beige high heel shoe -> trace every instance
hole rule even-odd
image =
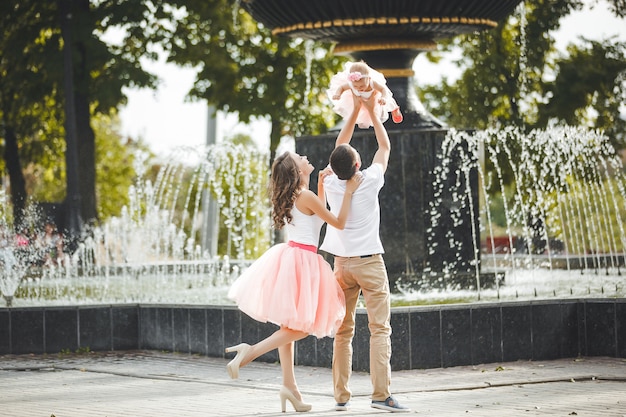
[[[243,359],[246,355],[251,346],[245,343],[240,344],[235,346],[225,348],[225,352],[229,353],[232,352],[237,352],[235,358],[230,361],[227,365],[227,370],[231,379],[237,379],[239,375],[239,371],[240,365]]]
[[[305,403],[302,401],[297,399],[295,395],[288,389],[284,386],[282,386],[279,392],[281,402],[281,406],[282,412],[286,412],[286,401],[289,400],[296,412],[307,412],[311,410],[312,406],[313,405]]]

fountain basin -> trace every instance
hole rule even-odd
[[[394,308],[391,315],[393,353],[391,361],[393,370],[435,368],[523,360],[546,360],[584,356],[626,357],[626,326],[620,318],[626,317],[626,298],[607,299],[561,299],[546,301],[533,301]],[[234,306],[202,306],[126,304],[39,308],[0,308],[0,354],[55,353],[68,350],[110,351],[139,349],[156,350],[224,357],[224,348],[242,342],[253,343],[269,335],[277,328],[273,325],[256,322],[242,313]],[[331,367],[333,339],[309,337],[296,343],[296,365]],[[369,371],[369,334],[366,310],[357,309],[356,334],[354,342],[354,371]],[[279,360],[274,350],[258,360],[273,362]]]
[[[10,295],[2,294],[4,298],[11,297],[11,305],[5,300],[4,307],[25,308],[47,308],[70,305],[82,306],[93,305],[140,304],[183,305],[234,305],[227,295],[229,288],[247,264],[242,262],[215,263],[187,262],[175,263],[167,262],[149,265],[99,268],[100,274],[82,275],[68,272],[54,276],[46,275],[22,279],[16,292]],[[391,306],[405,306],[462,303],[537,301],[542,300],[616,297],[626,297],[626,289],[623,277],[615,267],[606,264],[594,269],[569,270],[556,268],[563,259],[551,259],[552,269],[544,265],[549,259],[532,258],[540,264],[529,266],[527,258],[520,257],[513,260],[519,266],[512,268],[510,257],[498,256],[499,265],[485,264],[478,280],[475,274],[423,272],[390,280],[394,290],[391,295]],[[493,257],[488,257],[486,261],[494,261]],[[567,262],[573,266],[574,258]]]

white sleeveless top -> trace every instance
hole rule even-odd
[[[294,205],[291,210],[292,218],[291,222],[286,224],[285,228],[287,232],[288,239],[297,243],[314,246],[317,247],[319,243],[320,230],[324,222],[320,217],[315,214],[309,215],[303,213]]]

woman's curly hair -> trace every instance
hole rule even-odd
[[[291,210],[302,186],[302,182],[299,174],[299,170],[294,159],[293,159],[288,151],[277,157],[276,157],[272,165],[270,181],[270,191],[272,206],[272,218],[273,224],[276,229],[282,229],[284,225],[292,220]]]

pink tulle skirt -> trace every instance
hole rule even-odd
[[[295,330],[300,330],[320,338],[334,335],[342,322],[345,314],[345,300],[343,292],[336,280],[330,266],[323,257],[315,252],[285,243],[281,243],[270,248],[236,279],[229,291],[228,296],[237,303],[240,310],[257,321],[269,322]]]

